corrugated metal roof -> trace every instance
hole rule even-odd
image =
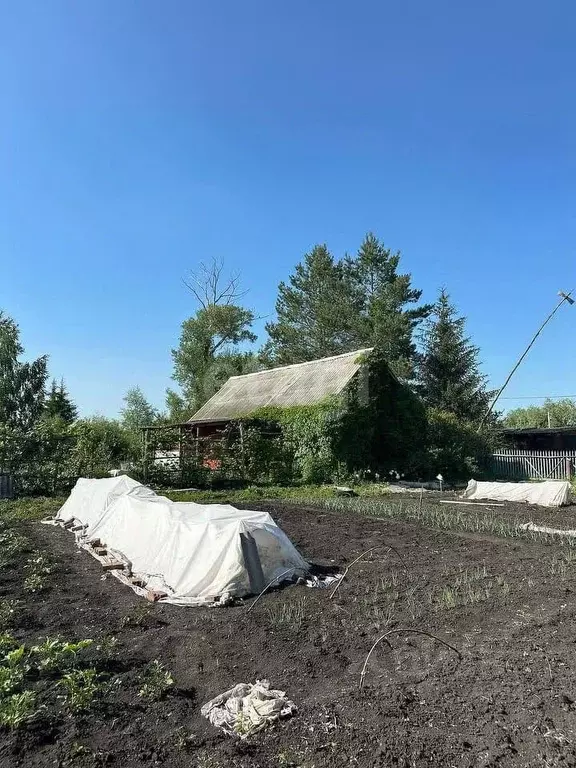
[[[339,395],[359,369],[362,363],[362,356],[371,352],[371,347],[336,356],[262,371],[241,376],[231,377],[215,395],[196,412],[189,422],[210,421],[225,421],[246,415],[261,407],[268,406],[284,407],[317,403],[332,395]]]
[[[571,426],[539,428],[502,428],[502,433],[506,435],[516,435],[520,436],[525,435],[546,435],[560,433],[576,433],[576,424],[575,426]]]

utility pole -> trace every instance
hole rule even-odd
[[[488,410],[482,419],[478,429],[479,432],[483,427],[494,408],[495,405],[514,374],[526,356],[540,334],[548,323],[564,303],[567,302],[572,305],[576,302],[571,297],[572,291],[565,293],[559,290],[558,294],[561,299],[550,314],[546,318],[536,332],[528,345],[514,366],[500,389],[494,398]]]

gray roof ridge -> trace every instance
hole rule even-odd
[[[365,353],[373,352],[374,347],[368,347],[352,351],[322,358],[317,358],[307,361],[268,368],[245,374],[241,374],[230,376],[228,380],[233,379],[244,378],[252,376],[256,376],[273,371],[291,369],[302,366],[310,365],[317,363],[336,359],[352,355],[359,355]]]

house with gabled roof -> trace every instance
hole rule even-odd
[[[286,408],[296,406],[315,405],[329,398],[343,395],[352,382],[362,377],[363,368],[373,348],[365,348],[343,354],[232,377],[192,416],[188,424],[197,426],[198,436],[205,436],[225,427],[231,421],[246,417],[260,409],[268,407]]]

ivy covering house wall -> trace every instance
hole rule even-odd
[[[463,478],[477,471],[490,446],[486,435],[478,433],[475,426],[460,421],[452,414],[436,409],[427,409],[411,389],[396,378],[381,355],[373,350],[340,397],[334,396],[315,404],[287,407],[264,407],[230,423],[216,438],[192,439],[182,458],[179,481],[185,484],[209,486],[261,483],[322,483],[347,480],[358,477],[386,480],[397,471],[409,479],[429,479],[439,473],[450,479]],[[174,447],[174,434],[167,432],[165,449]],[[170,478],[153,477],[157,483]],[[158,476],[163,469],[156,467],[154,471]]]

